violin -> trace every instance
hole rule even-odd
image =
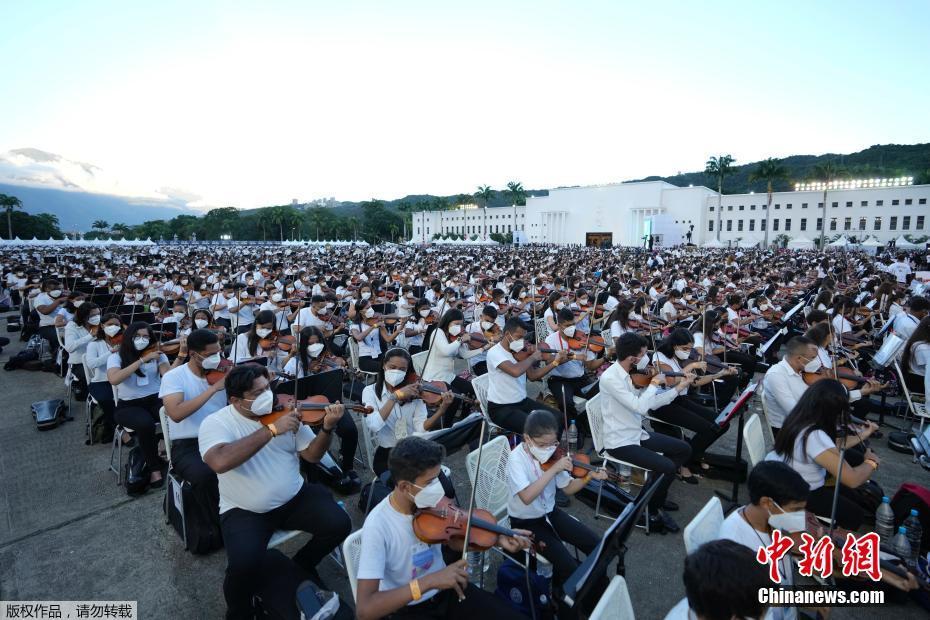
[[[259,346],[262,350],[269,351],[275,349],[286,352],[291,351],[298,341],[295,336],[287,334],[279,334],[272,338],[264,338],[259,341]]]
[[[585,454],[577,453],[571,456],[573,467],[569,474],[574,478],[583,478],[591,472],[602,470],[607,474],[609,480],[616,482],[620,482],[620,477],[619,473],[609,471],[592,465],[589,457]],[[560,446],[553,454],[550,459],[541,465],[542,471],[547,471],[567,454]]]
[[[809,386],[823,379],[835,379],[839,381],[848,389],[857,389],[871,380],[871,379],[860,375],[850,369],[837,366],[835,378],[832,369],[823,368],[819,371],[814,373],[802,372],[803,381]]]
[[[587,347],[588,350],[596,354],[602,352],[608,346],[602,337],[596,335],[590,336],[582,332],[576,331],[575,336],[568,339],[568,347],[572,350],[583,350]]]
[[[631,381],[633,382],[634,386],[641,389],[646,387],[650,384],[652,380],[657,374],[661,374],[665,377],[684,377],[684,373],[676,372],[664,372],[649,374],[643,371],[637,369],[633,369],[630,374]]]
[[[209,385],[213,385],[224,379],[229,370],[236,365],[229,359],[223,358],[216,369],[211,369],[206,372],[206,379]]]
[[[321,426],[325,415],[325,409],[332,404],[325,396],[320,395],[308,397],[304,399],[295,401],[294,396],[290,395],[278,395],[276,405],[272,413],[262,416],[259,421],[265,426],[273,423],[285,415],[296,410],[300,415],[301,423],[311,426]],[[361,405],[345,406],[347,410],[355,411],[367,415],[373,412],[372,408]]]
[[[479,406],[478,401],[465,395],[453,392],[446,382],[438,381],[422,381],[419,375],[410,370],[402,383],[394,387],[396,397],[401,398],[400,389],[410,385],[416,385],[419,391],[418,397],[423,400],[428,407],[432,407],[436,406],[440,403],[443,393],[450,392],[453,397],[473,406]]]
[[[540,347],[532,345],[526,345],[524,349],[518,352],[511,352],[515,359],[519,362],[525,361],[528,357],[532,355],[535,350],[545,354],[551,354],[556,355],[562,350],[544,347]],[[574,359],[574,355],[570,352],[568,360]]]
[[[387,315],[376,313],[372,316],[364,319],[365,323],[369,325],[373,325],[383,321],[387,325],[394,325],[404,318],[395,314]]]
[[[152,352],[158,351],[168,356],[176,355],[180,349],[180,339],[176,338],[171,340],[150,344],[147,348],[142,351],[141,356]],[[122,333],[117,335],[122,337]]]
[[[434,508],[416,510],[413,520],[413,530],[418,539],[427,544],[445,544],[454,550],[461,551],[466,547],[465,540],[466,529],[468,529],[469,540],[467,545],[468,551],[484,551],[498,544],[499,536],[518,537],[514,531],[498,525],[494,516],[489,511],[476,508],[469,513],[455,504],[454,500],[444,496]]]

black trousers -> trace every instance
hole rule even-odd
[[[314,536],[292,559],[305,570],[314,571],[318,563],[350,534],[352,526],[349,516],[334,500],[327,488],[317,484],[304,484],[296,495],[283,505],[264,513],[256,513],[235,507],[219,516],[227,557],[227,564],[224,587],[228,619],[252,619],[252,599],[256,584],[261,583],[261,565],[270,538],[276,530],[298,530],[310,533]]]
[[[503,404],[488,402],[488,410],[491,420],[508,431],[519,434],[523,433],[525,420],[532,411],[539,410],[545,410],[551,412],[559,422],[563,419],[563,413],[538,401],[528,398],[522,400],[515,403]],[[560,429],[563,424],[559,424]]]
[[[442,590],[428,600],[416,605],[409,605],[386,617],[416,620],[472,620],[479,618],[486,620],[517,618],[527,618],[516,612],[506,601],[492,593],[478,588],[470,582],[464,590],[464,599],[459,600],[454,590]]]
[[[911,392],[924,393],[924,377],[910,372],[909,371],[904,373],[905,384]]]
[[[738,364],[742,368],[742,373],[739,382],[739,386],[742,390],[751,381],[755,374],[758,362],[755,356],[738,351],[727,350],[725,355],[719,355],[720,359],[730,363]]]
[[[579,394],[582,389],[594,381],[586,375],[574,378],[567,378],[550,375],[548,383],[549,388],[559,405],[564,408],[565,412],[570,419],[577,418],[578,414],[573,401],[574,396]],[[599,384],[593,387],[584,398],[591,398],[599,392]]]
[[[217,525],[219,524],[219,494],[217,474],[204,463],[199,452],[198,441],[195,437],[187,439],[176,439],[171,442],[171,460],[174,471],[183,479],[190,483],[192,492],[197,501],[206,508],[208,513],[213,516]]]
[[[731,401],[734,394],[739,386],[739,379],[735,376],[726,376],[703,387],[702,392],[714,397],[718,409],[722,409]]]
[[[159,419],[159,410],[162,404],[157,394],[153,394],[143,398],[128,400],[121,400],[117,403],[115,411],[115,419],[117,423],[133,431],[143,452],[147,466],[152,471],[162,468],[163,460],[158,456],[155,426]]]
[[[354,461],[358,445],[358,430],[351,414],[347,411],[340,419],[335,429],[335,434],[340,438],[340,444],[341,468],[345,473],[354,470]]]
[[[453,399],[453,401],[444,413],[442,419],[442,428],[448,428],[453,425],[459,411],[462,410],[464,416],[471,407],[459,399]],[[451,391],[474,399],[476,396],[470,382],[456,376],[449,384]]]
[[[376,373],[380,371],[382,362],[382,355],[377,358],[369,356],[359,356],[358,361],[359,369],[366,372],[374,372]]]
[[[711,409],[702,406],[687,396],[680,396],[670,403],[651,412],[651,416],[676,426],[669,426],[653,422],[653,427],[657,432],[677,438],[681,437],[679,426],[688,429],[694,433],[688,442],[691,448],[691,458],[692,462],[700,461],[705,451],[719,436],[721,428],[714,422],[717,414]]]
[[[837,506],[837,524],[841,527],[853,531],[857,531],[864,521],[864,511],[855,499],[855,491],[841,485]],[[832,505],[835,487],[831,486],[824,486],[810,493],[807,502],[807,510],[819,516],[829,518],[832,511]]]
[[[42,338],[48,342],[50,352],[53,358],[55,358],[59,346],[56,329],[54,325],[46,325],[48,326],[39,327],[37,332],[40,336]]]
[[[577,519],[557,507],[546,516],[533,519],[525,519],[511,518],[511,528],[524,529],[533,532],[536,542],[545,543],[544,555],[552,564],[556,583],[560,585],[572,575],[579,563],[564,545],[563,541],[573,545],[585,554],[591,553],[600,539],[595,533]]]
[[[104,417],[108,426],[111,430],[107,436],[112,436],[112,430],[115,425],[115,403],[111,384],[107,381],[100,382],[93,382],[89,384],[88,391],[99,404],[103,412]]]
[[[77,398],[82,399],[86,397],[88,387],[84,371],[84,367],[82,363],[75,363],[71,368],[72,377],[73,377],[71,388]]]
[[[679,468],[690,460],[691,454],[691,447],[684,441],[656,433],[651,433],[649,438],[641,441],[639,445],[631,445],[608,449],[607,453],[614,457],[641,467],[651,470],[649,474],[650,479],[649,486],[656,484],[657,474],[665,474],[661,483],[652,497],[648,507],[654,512],[662,508],[667,496],[668,489],[677,474]]]
[[[481,361],[476,363],[471,368],[472,375],[479,376],[483,375],[487,373],[487,366],[486,361]]]

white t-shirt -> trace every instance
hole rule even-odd
[[[162,378],[159,395],[163,400],[166,395],[181,393],[185,401],[194,399],[198,397],[210,387],[206,378],[195,375],[188,365],[184,364],[169,371]],[[226,397],[225,390],[221,390],[216,393],[196,411],[180,422],[175,422],[168,417],[170,439],[183,439],[196,438],[202,421],[209,415],[226,406]]]
[[[164,354],[160,354],[158,359],[142,363],[139,369],[144,376],[140,376],[134,372],[117,386],[118,397],[121,401],[142,398],[159,392],[161,380],[158,367],[162,364],[168,364],[168,359]],[[107,370],[113,368],[122,369],[121,359],[118,352],[110,355],[107,361]]]
[[[89,382],[102,382],[107,381],[106,372],[108,359],[113,352],[105,340],[93,340],[87,345],[84,356],[84,364],[91,375],[88,379]]]
[[[222,306],[221,308],[212,313],[216,319],[230,319],[230,315],[228,309],[228,301],[222,293],[214,295],[211,301],[211,306]]]
[[[39,323],[40,327],[50,326],[55,324],[55,320],[57,313],[57,309],[47,314],[43,314],[37,310],[39,307],[49,305],[55,302],[55,300],[45,292],[41,292],[32,302],[32,307],[35,308],[39,315]]]
[[[812,492],[824,486],[826,470],[822,466],[815,462],[815,458],[827,451],[836,448],[835,444],[826,433],[821,430],[815,430],[808,435],[805,443],[796,442],[791,456],[787,458],[774,452],[768,454],[765,460],[781,460],[797,471],[810,486]],[[801,431],[800,437],[805,433],[806,429]]]
[[[370,357],[375,358],[379,357],[381,353],[380,336],[380,329],[376,327],[369,332],[361,341],[357,341],[359,349],[359,357]],[[370,327],[366,324],[353,323],[350,328],[350,334],[357,332],[362,333]]]
[[[556,487],[564,488],[572,481],[569,472],[564,471],[560,472],[545,486],[543,491],[529,504],[525,504],[517,494],[538,480],[543,474],[540,464],[527,450],[524,443],[520,443],[512,450],[507,465],[508,483],[510,494],[508,505],[508,513],[511,518],[532,519],[545,516],[554,510],[555,504]]]
[[[416,538],[413,529],[413,516],[400,513],[391,504],[388,496],[374,508],[366,519],[362,532],[361,550],[357,575],[358,579],[380,579],[379,591],[386,591],[408,585],[411,581],[439,571],[445,568],[440,545],[429,545]],[[422,597],[417,601],[412,601],[409,605],[419,604],[433,597],[439,590],[422,591]]]
[[[296,433],[283,433],[272,439],[248,460],[230,471],[218,474],[220,498],[219,513],[223,513],[233,508],[239,508],[257,513],[265,513],[290,501],[300,490],[304,482],[299,467],[299,452],[307,448],[316,436],[307,425],[300,425]],[[231,404],[203,419],[199,432],[199,446],[202,457],[215,445],[231,443],[250,435],[262,427],[261,423],[249,419],[237,412]]]
[[[488,401],[498,404],[511,404],[519,402],[526,398],[526,374],[524,373],[517,377],[513,377],[498,368],[499,364],[506,361],[516,363],[514,356],[499,343],[487,351],[487,365],[489,380]]]
[[[386,386],[381,398],[377,397],[376,384],[371,384],[364,389],[362,395],[362,404],[375,409],[372,413],[366,416],[364,421],[374,436],[375,442],[379,447],[392,448],[402,439],[413,434],[425,432],[424,424],[428,416],[427,408],[423,400],[418,398],[403,403],[395,402],[392,410],[386,421],[380,414],[381,409],[387,401],[390,393]]]
[[[577,360],[567,361],[550,371],[550,376],[566,378],[576,378],[581,377],[584,373],[584,369],[581,361]],[[546,347],[557,350],[569,350],[568,342],[562,335],[560,331],[551,333],[546,339],[545,342]],[[593,354],[589,351],[588,353],[593,359]]]

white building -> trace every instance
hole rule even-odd
[[[457,234],[485,238],[491,234],[523,231],[528,242],[540,243],[597,245],[604,242],[627,246],[643,245],[645,235],[653,235],[658,245],[674,245],[685,242],[690,231],[694,243],[701,244],[717,238],[717,203],[721,201],[719,240],[725,244],[754,245],[763,241],[767,225],[770,244],[780,235],[818,239],[822,222],[823,189],[773,193],[770,219],[766,222],[766,193],[728,194],[718,197],[717,192],[705,187],[678,187],[662,181],[614,184],[550,190],[549,196],[528,198],[526,207],[484,208],[470,204],[454,210],[413,213],[411,240],[427,243],[435,235]],[[827,195],[826,238],[842,234],[862,238],[870,234],[883,243],[905,234],[920,237],[930,234],[927,220],[930,185],[898,185],[853,188],[854,183],[848,182],[840,189],[829,189]]]

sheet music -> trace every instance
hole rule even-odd
[[[472,412],[468,416],[457,422],[451,427],[445,429],[441,429],[419,433],[413,433],[417,436],[425,439],[434,440],[444,435],[453,431],[480,421],[482,414],[479,412]]]
[[[787,328],[782,328],[775,333],[766,343],[759,348],[759,352],[763,354],[767,352],[768,350],[780,336],[787,334],[788,332]]]
[[[793,316],[795,314],[804,306],[804,300],[798,303],[795,307],[788,311],[782,318],[782,322],[787,323]]]

